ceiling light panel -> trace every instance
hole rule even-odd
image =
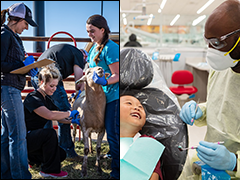
[[[210,0],[200,8],[197,12],[197,14],[199,14],[203,11],[211,4],[215,1],[214,0]]]

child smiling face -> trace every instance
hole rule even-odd
[[[146,116],[145,111],[142,105],[136,97],[126,95],[120,97],[120,128],[124,128],[129,129],[134,131],[134,133],[137,132],[142,129],[142,128],[146,121]]]

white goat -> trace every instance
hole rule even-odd
[[[101,145],[103,137],[105,132],[104,119],[105,115],[106,97],[101,85],[95,83],[92,79],[93,71],[95,71],[99,77],[103,77],[104,73],[103,69],[100,67],[96,67],[92,68],[88,68],[84,76],[80,79],[76,81],[76,84],[83,82],[85,83],[85,97],[80,97],[73,102],[72,110],[78,110],[79,112],[81,128],[83,134],[84,150],[84,156],[82,168],[82,175],[85,176],[87,175],[87,156],[89,152],[89,141],[88,141],[91,136],[92,131],[98,133],[96,151],[97,152],[96,159],[96,166],[98,166],[98,171],[101,175],[102,171],[100,164],[100,159]],[[91,141],[90,144],[91,146]]]

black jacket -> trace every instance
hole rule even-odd
[[[1,27],[1,85],[11,86],[16,88],[20,90],[23,90],[25,86],[26,80],[26,79],[25,75],[17,74],[12,74],[10,73],[11,71],[19,68],[24,66],[23,60],[24,60],[25,55],[25,51],[21,40],[19,36],[12,31],[7,25],[3,24]]]

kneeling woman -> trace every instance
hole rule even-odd
[[[25,119],[27,131],[27,141],[28,159],[30,165],[36,164],[41,165],[41,170],[40,175],[47,177],[66,177],[68,173],[61,170],[61,163],[66,157],[66,153],[62,148],[58,146],[58,138],[56,132],[53,128],[44,128],[44,125],[50,120],[68,124],[73,123],[79,122],[76,116],[80,113],[76,110],[63,112],[58,110],[50,96],[54,93],[61,77],[59,70],[52,64],[44,67],[39,73],[39,80],[40,84],[38,89],[28,94],[24,101],[24,105]],[[70,116],[73,120],[67,120]]]

